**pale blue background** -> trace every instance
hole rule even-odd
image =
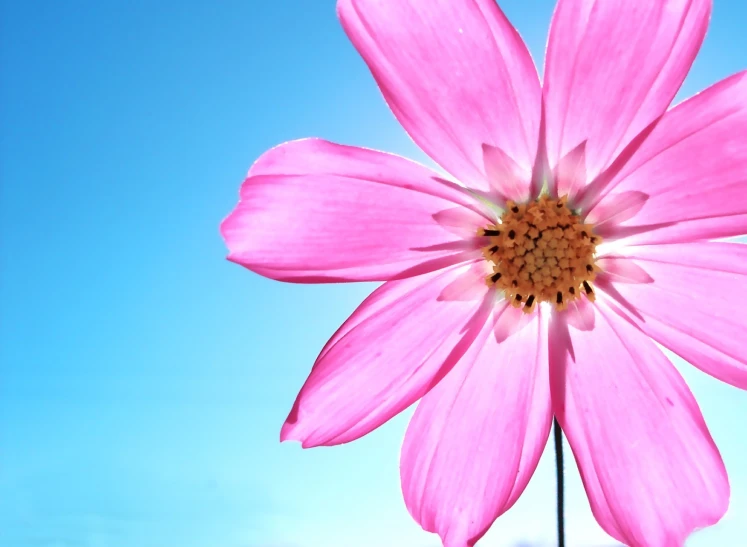
[[[279,428],[319,349],[373,285],[295,286],[268,281],[226,261],[217,225],[235,204],[239,184],[252,161],[266,149],[285,140],[311,135],[392,151],[427,161],[393,120],[368,72],[338,25],[332,1],[284,0],[217,2],[18,1],[1,3],[1,206],[0,543],[3,547],[422,547],[439,545],[436,538],[420,531],[406,512],[399,490],[398,453],[407,417],[402,416],[361,441],[344,447],[306,451],[278,441]],[[721,525],[695,536],[691,545],[743,545],[747,534],[747,394],[684,368],[729,468],[733,489],[732,509]],[[710,35],[681,95],[687,96],[747,65],[747,5],[741,0],[717,0]],[[554,529],[552,458],[549,450],[524,497],[493,529],[480,545],[552,545]],[[574,464],[569,464],[569,545],[611,544],[591,516]],[[538,59],[542,57],[552,1],[504,1],[504,7]]]

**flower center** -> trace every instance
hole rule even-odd
[[[478,235],[488,237],[490,243],[483,248],[483,254],[491,264],[493,273],[487,277],[488,285],[494,286],[503,291],[514,307],[523,307],[524,312],[531,313],[538,302],[552,302],[558,310],[563,310],[569,302],[581,298],[582,293],[591,301],[595,300],[592,284],[599,269],[594,260],[595,251],[602,238],[593,234],[593,226],[582,223],[581,219],[567,207],[567,196],[556,200],[543,196],[526,204],[508,202],[506,212],[500,217],[500,222],[480,230]]]

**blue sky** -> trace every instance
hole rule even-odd
[[[0,17],[0,414],[0,546],[5,547],[261,547],[438,546],[438,539],[421,531],[406,512],[399,489],[398,454],[409,411],[355,444],[303,452],[298,445],[278,443],[279,428],[320,347],[374,285],[297,286],[271,282],[226,261],[217,226],[237,200],[238,187],[249,165],[267,148],[290,139],[313,136],[395,152],[428,163],[390,115],[374,83],[336,21],[333,1],[116,2],[75,0],[70,2],[2,2]],[[731,510],[721,525],[693,536],[691,546],[739,545],[747,535],[747,509],[747,395],[684,365],[680,367],[700,403],[729,470],[733,489]],[[745,66],[747,5],[740,0],[717,0],[709,36],[680,97],[685,97]],[[547,451],[523,499],[491,529],[480,545],[552,545],[554,529],[552,451]],[[573,462],[568,464],[568,540],[572,546],[612,544],[593,520]],[[503,6],[539,61],[542,57],[552,1],[503,1]]]

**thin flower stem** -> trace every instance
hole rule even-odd
[[[558,547],[565,547],[564,498],[564,478],[563,457],[562,430],[556,418],[553,421],[554,443],[556,459],[557,504],[557,523]]]

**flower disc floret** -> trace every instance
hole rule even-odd
[[[480,230],[479,234],[490,241],[483,248],[483,254],[492,266],[492,272],[487,278],[488,284],[502,290],[513,306],[522,307],[524,312],[531,313],[539,302],[552,302],[558,310],[563,310],[570,302],[585,296],[590,302],[594,300],[593,282],[599,269],[595,263],[596,246],[601,242],[601,238],[593,233],[593,226],[582,222],[581,218],[568,207],[566,197],[555,200],[545,195],[526,204],[509,203],[499,222]]]

